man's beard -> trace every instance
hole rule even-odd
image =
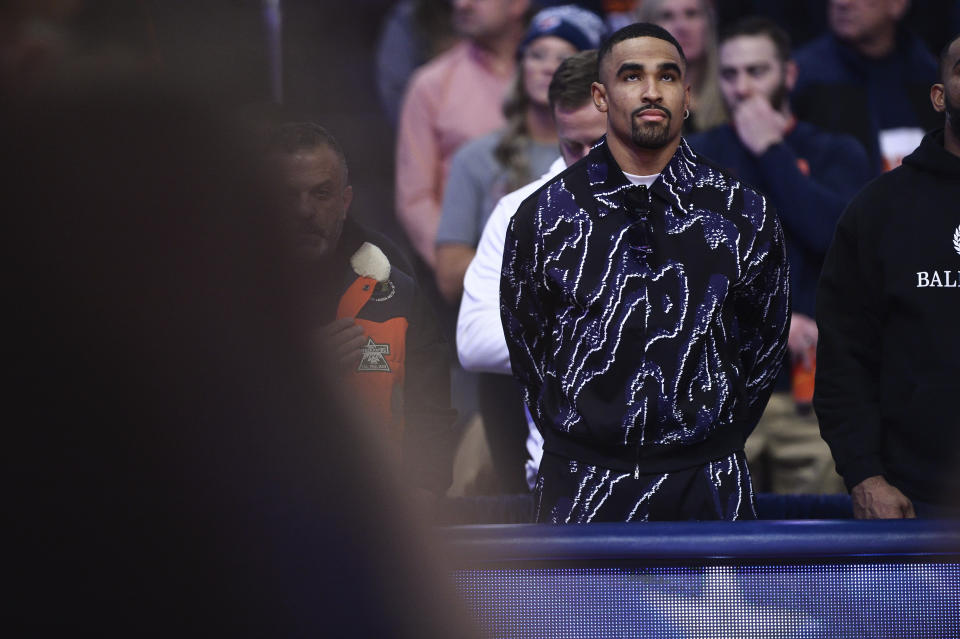
[[[670,140],[670,124],[672,120],[672,113],[664,106],[653,107],[648,105],[635,110],[631,114],[631,140],[638,148],[657,149],[664,147]],[[659,122],[645,122],[636,118],[639,114],[654,107],[666,114],[666,119]]]
[[[789,95],[789,91],[785,82],[781,82],[769,97],[768,101],[775,111],[782,112],[784,106],[787,102]],[[728,116],[732,118],[737,107],[740,103],[739,102],[732,106],[726,102],[726,109]]]
[[[955,135],[960,135],[960,104],[952,103],[952,102],[949,96],[945,91],[944,96],[946,117],[949,124]]]

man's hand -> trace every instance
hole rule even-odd
[[[813,366],[811,355],[815,350],[818,339],[818,331],[816,323],[812,318],[800,313],[792,313],[788,339],[788,348],[793,361],[801,361],[806,370],[811,370]]]
[[[363,334],[363,328],[355,322],[354,318],[341,318],[322,327],[319,332],[319,342],[325,356],[337,364],[341,371],[346,371],[359,364],[362,354],[362,348],[366,341]]]
[[[912,518],[916,517],[912,503],[903,493],[888,483],[882,476],[878,475],[867,478],[852,488],[851,493],[854,517],[858,519],[889,519]]]
[[[760,95],[755,95],[737,104],[732,115],[733,124],[741,141],[754,155],[758,156],[765,152],[770,146],[782,142],[784,135],[789,124],[788,118],[773,108],[767,98]]]

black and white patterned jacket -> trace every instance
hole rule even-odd
[[[660,472],[692,466],[738,451],[759,418],[784,359],[790,315],[788,269],[780,223],[763,195],[740,183],[696,153],[683,141],[650,190],[647,238],[653,253],[645,254],[636,247],[638,215],[623,204],[630,185],[604,141],[522,203],[507,232],[501,283],[501,314],[513,367],[533,416],[545,438],[545,449],[578,460],[620,470]]]

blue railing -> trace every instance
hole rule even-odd
[[[445,529],[444,534],[456,556],[466,561],[520,561],[556,562],[593,560],[704,560],[721,558],[778,560],[851,559],[870,557],[951,557],[960,562],[960,522],[929,520],[893,520],[871,521],[841,520],[788,520],[784,521],[710,522],[657,522],[628,524],[540,525],[536,524],[456,526]]]

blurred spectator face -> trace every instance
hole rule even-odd
[[[622,141],[631,140],[634,147],[656,149],[662,148],[680,136],[684,118],[684,112],[689,103],[689,90],[683,79],[684,63],[674,45],[664,40],[651,37],[639,37],[618,42],[604,59],[599,74],[601,85],[594,84],[594,100],[598,107],[608,115],[608,131]]]
[[[545,36],[536,39],[529,43],[524,52],[522,66],[524,90],[532,103],[538,106],[545,106],[549,104],[548,92],[550,83],[554,73],[560,64],[564,60],[578,51],[569,41],[553,36]]]
[[[906,10],[906,0],[830,0],[828,10],[828,19],[831,29],[836,36],[842,40],[855,42],[871,38],[889,28],[897,22]]]
[[[312,261],[326,256],[336,248],[352,198],[352,187],[348,185],[346,171],[335,151],[324,144],[311,149],[299,150],[292,154],[276,154],[275,160],[288,209],[287,221],[290,225],[298,251],[298,257]]]
[[[697,61],[703,54],[707,36],[708,22],[705,8],[700,0],[664,0],[660,5],[653,21],[668,31],[676,38],[689,61]]]
[[[795,81],[795,66],[791,63],[784,64],[778,57],[774,42],[765,35],[744,35],[728,39],[721,46],[719,52],[719,84],[728,110],[734,111],[737,105],[753,96],[760,95],[768,99],[775,109],[781,109]]]
[[[68,43],[67,33],[64,24],[81,8],[82,0],[0,0],[0,88],[9,87],[15,91],[32,88],[41,75],[50,69],[64,53]]]
[[[481,40],[499,34],[514,22],[520,23],[530,0],[453,0],[453,22],[455,30],[463,37]]]
[[[568,109],[558,105],[554,110],[554,116],[561,154],[568,167],[588,154],[591,148],[606,132],[606,116],[597,109],[592,101],[587,100],[582,106],[572,109]]]

